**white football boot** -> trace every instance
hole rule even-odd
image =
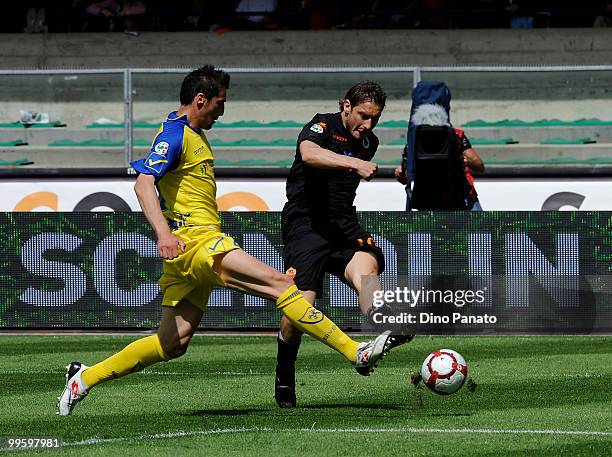
[[[371,341],[360,343],[360,344],[357,350],[357,356],[355,364],[355,368],[358,373],[364,376],[369,376],[380,361],[389,349],[391,335],[391,331],[387,330]]]
[[[64,391],[58,398],[57,409],[57,415],[66,416],[70,415],[75,405],[87,396],[88,392],[87,388],[82,378],[82,372],[89,367],[79,362],[72,362],[67,366],[66,379],[66,385]]]

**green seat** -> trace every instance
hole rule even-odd
[[[21,158],[23,159],[9,160],[4,160],[0,159],[0,166],[19,166],[32,164],[35,163],[31,161],[26,158]]]
[[[563,145],[584,144],[589,144],[596,143],[596,141],[588,137],[571,139],[561,138],[556,137],[554,138],[546,139],[541,141],[541,144]]]
[[[226,122],[220,121],[215,124],[215,129],[222,128],[228,129],[237,128],[292,128],[301,129],[306,123],[306,121],[302,123],[295,121],[281,121],[261,122],[253,120],[246,120],[244,121]],[[86,126],[86,128],[95,129],[115,129],[124,128],[125,124],[123,122],[115,123],[98,123],[94,122]],[[134,121],[132,125],[135,129],[145,128],[148,129],[158,129],[162,122]],[[379,122],[378,127],[391,128],[407,128],[408,122],[403,120],[397,121],[389,121]]]
[[[13,140],[2,142],[0,142],[0,147],[4,147],[19,146],[28,145],[28,143],[23,140],[19,139],[15,139],[17,140]]]
[[[45,128],[64,127],[67,125],[59,121],[52,121],[52,122],[40,124],[28,124],[26,125],[20,122],[0,123],[0,128]]]
[[[404,121],[402,120],[396,121],[393,120],[389,121],[383,121],[378,123],[377,126],[379,129],[380,127],[387,128],[402,128],[407,129],[408,125],[408,121]]]
[[[495,139],[475,138],[471,138],[469,142],[473,145],[502,145],[515,144],[519,143],[512,138],[508,137],[506,138]]]
[[[497,145],[516,144],[519,142],[509,138],[494,139],[490,139],[476,138],[470,139],[471,145]],[[406,143],[406,139],[402,138],[397,138],[386,143],[383,145],[392,146],[404,146]]]

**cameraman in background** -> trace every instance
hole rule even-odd
[[[402,164],[395,169],[395,175],[398,181],[406,186],[407,199],[406,210],[458,210],[483,211],[475,188],[472,172],[480,173],[484,171],[484,163],[473,148],[463,130],[451,126],[450,119],[450,106],[451,94],[449,89],[442,81],[420,81],[413,90],[411,111],[406,144],[402,158]]]

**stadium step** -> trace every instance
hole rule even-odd
[[[91,147],[108,148],[124,148],[124,140],[90,139],[81,141],[77,141],[70,139],[54,140],[47,145],[50,147],[72,147],[87,148]],[[150,146],[150,141],[136,139],[132,142],[134,146]]]
[[[510,165],[516,166],[529,165],[612,165],[611,143],[598,143],[594,144],[500,144],[478,145],[478,151],[487,166]],[[78,146],[51,147],[45,146],[28,146],[26,147],[0,147],[0,157],[7,162],[22,160],[25,152],[29,162],[34,162],[34,167],[124,167],[124,152],[122,146]],[[292,146],[260,147],[245,147],[219,146],[214,148],[215,156],[215,166],[220,167],[291,167],[296,149]],[[400,164],[401,147],[396,146],[381,145],[374,161],[381,167],[390,168]],[[149,148],[148,144],[134,147],[134,158],[144,157]]]
[[[304,126],[304,123],[293,121],[286,121],[260,122],[252,120],[248,121],[225,122],[221,121],[215,123],[215,129],[223,128],[238,129],[268,129],[272,128],[277,129],[289,128],[300,129]],[[124,123],[104,122],[94,122],[86,126],[86,128],[94,129],[95,128],[108,128],[121,129],[125,127]],[[398,120],[392,120],[390,121],[381,121],[378,125],[379,128],[401,128],[406,129],[408,125],[408,121]],[[136,121],[132,123],[134,129],[148,128],[152,128],[156,129],[160,127],[160,122]]]
[[[480,128],[501,127],[528,127],[532,128],[551,127],[599,127],[603,126],[612,127],[612,120],[603,120],[596,118],[592,118],[588,119],[569,120],[549,119],[543,119],[535,121],[525,121],[518,119],[506,119],[498,121],[487,121],[480,119],[467,122],[463,124],[463,128],[482,127]]]

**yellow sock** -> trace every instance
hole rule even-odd
[[[170,359],[163,350],[157,335],[153,335],[133,342],[117,353],[83,371],[82,376],[84,382],[89,389],[100,383],[132,373],[139,371],[146,367],[158,362]]]
[[[308,301],[300,293],[294,284],[284,292],[277,300],[276,305],[289,319],[292,323],[296,327],[336,350],[352,363],[356,362],[356,354],[358,343],[353,340],[347,335],[320,311],[310,305]]]

